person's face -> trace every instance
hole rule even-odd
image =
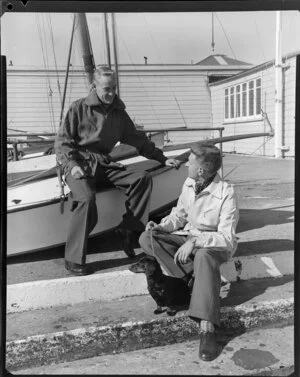
[[[201,168],[201,164],[194,153],[191,152],[189,156],[188,161],[186,164],[187,167],[188,165],[188,177],[193,179],[196,180],[202,177],[203,171],[204,173],[202,166]]]
[[[96,92],[99,98],[102,102],[106,104],[110,104],[113,102],[116,92],[116,79],[114,75],[110,76],[102,76],[98,78],[95,82],[95,86]]]

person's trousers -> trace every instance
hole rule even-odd
[[[189,257],[186,264],[174,264],[174,256],[177,251],[190,237],[156,231],[144,231],[141,235],[139,241],[141,246],[145,253],[155,257],[169,275],[178,278],[186,280],[193,272],[194,276],[194,282],[189,309],[188,314],[191,318],[197,321],[206,320],[211,322],[220,327],[220,291],[221,285],[220,264],[228,260],[228,253],[224,251],[207,248],[197,249],[194,258]]]
[[[130,166],[125,170],[108,169],[98,165],[94,176],[81,179],[74,179],[69,173],[66,178],[66,182],[70,188],[72,197],[71,208],[72,213],[67,236],[65,251],[65,259],[73,263],[82,264],[86,263],[87,242],[88,236],[97,223],[98,217],[96,202],[96,192],[105,187],[116,187],[122,189],[125,193],[127,197],[125,204],[122,226],[127,229],[139,231],[143,231],[148,219],[150,201],[150,197],[152,189],[152,179],[151,175],[144,171],[135,171]],[[114,211],[115,207],[110,209]]]

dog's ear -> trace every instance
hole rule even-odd
[[[145,262],[144,260],[146,274],[152,275],[150,274],[152,274],[159,268],[159,264],[158,263],[155,259],[156,258],[150,257],[145,257]]]

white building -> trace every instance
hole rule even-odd
[[[272,60],[220,81],[209,84],[211,97],[212,115],[212,127],[218,127],[223,126],[225,129],[223,135],[245,134],[267,132],[272,128],[276,133],[275,124],[275,61]],[[296,59],[300,51],[283,56],[282,79],[282,156],[291,157],[295,157],[295,119],[296,71]],[[223,151],[250,154],[255,151],[255,155],[275,156],[275,138],[262,137],[258,138],[246,139],[233,142],[226,142],[223,146]]]

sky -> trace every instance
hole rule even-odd
[[[148,57],[148,64],[194,64],[212,54],[223,54],[251,64],[257,65],[275,58],[276,32],[276,11],[254,11],[250,12],[214,12],[214,37],[215,47],[213,52],[211,45],[212,39],[212,13],[208,12],[166,13],[116,13],[118,56],[119,64],[144,64],[144,56]],[[26,66],[54,67],[56,62],[57,66],[62,68],[66,66],[71,35],[73,14],[69,13],[5,13],[1,18],[1,55],[7,56],[7,64],[11,60],[15,67]],[[300,11],[282,11],[282,55],[300,50]],[[103,14],[99,13],[87,13],[87,17],[96,65],[107,63],[107,57],[105,44]],[[75,33],[74,47],[71,61],[73,66],[83,66],[77,37]],[[111,32],[111,21],[109,17],[109,27]]]

